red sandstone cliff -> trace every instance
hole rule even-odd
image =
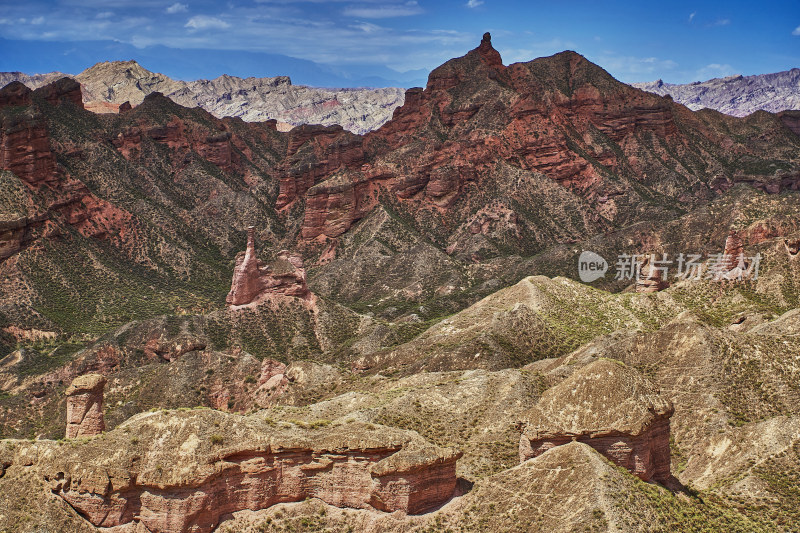
[[[277,207],[285,210],[304,197],[305,207],[301,235],[306,242],[338,237],[375,207],[383,194],[421,217],[459,217],[449,209],[464,209],[480,199],[484,190],[503,188],[491,178],[500,161],[527,172],[542,173],[587,202],[585,219],[602,224],[603,220],[632,221],[624,212],[627,205],[638,202],[636,188],[644,185],[690,206],[711,197],[717,190],[697,179],[700,174],[725,174],[725,168],[698,167],[698,161],[707,159],[713,144],[728,146],[733,153],[745,154],[750,150],[672,101],[617,82],[610,75],[575,52],[504,66],[487,33],[478,47],[462,57],[453,59],[432,71],[425,89],[411,88],[390,122],[360,138],[329,128],[310,128],[294,132],[280,185]],[[800,187],[800,174],[774,178],[735,176],[726,177],[726,188],[739,180],[771,192]],[[681,132],[687,128],[698,130],[712,144],[699,146]],[[679,161],[668,179],[657,178],[664,175],[663,157],[672,157]],[[677,183],[681,179],[696,184],[688,190]],[[510,194],[523,199],[524,187]],[[776,116],[771,127],[782,128]]]
[[[318,498],[333,506],[418,514],[442,504],[453,496],[456,486],[455,466],[462,453],[431,445],[415,433],[360,423],[343,423],[320,429],[276,427],[255,416],[244,417],[207,410],[190,412],[141,413],[110,432],[70,446],[57,446],[53,440],[18,448],[5,466],[26,462],[49,487],[95,527],[144,527],[152,533],[211,532],[223,516],[238,511],[263,509],[278,503]]]

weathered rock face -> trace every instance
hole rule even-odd
[[[67,417],[66,438],[88,437],[100,434],[105,430],[103,407],[103,392],[107,380],[101,375],[95,374],[88,374],[76,378],[68,388],[66,392],[67,398]]]
[[[711,265],[712,273],[717,280],[740,280],[751,275],[745,260],[743,241],[737,232],[733,230],[726,239],[724,250],[721,259],[718,264]]]
[[[308,300],[312,300],[312,295],[306,283],[306,277],[303,265],[302,258],[287,251],[281,251],[273,264],[267,265],[258,260],[255,245],[255,227],[248,227],[248,242],[246,252],[238,254],[234,271],[231,290],[225,301],[231,306],[241,306],[259,302],[273,295],[289,296]]]
[[[659,270],[658,265],[659,255],[646,255],[641,262],[640,270],[640,274],[636,282],[636,292],[643,293],[651,293],[661,291],[669,286],[669,282],[666,280],[667,272],[663,270]]]
[[[615,463],[626,468],[643,480],[666,481],[670,476],[669,419],[674,411],[672,403],[659,395],[648,381],[635,370],[619,362],[606,359],[600,359],[576,371],[568,378],[545,392],[536,405],[527,415],[519,446],[519,454],[521,463],[554,447],[575,441],[590,445]]]
[[[0,135],[0,168],[10,171],[30,185],[36,186],[42,183],[52,183],[57,180],[56,163],[54,154],[50,151],[50,143],[44,118],[34,113],[21,113],[13,116],[4,116],[2,122],[2,131]]]
[[[784,124],[792,131],[800,137],[800,111],[785,111],[778,114]]]
[[[40,94],[44,99],[52,105],[59,105],[63,103],[70,103],[82,109],[84,108],[80,83],[69,77],[64,77],[35,91]]]
[[[211,532],[225,514],[246,510],[259,510],[278,503],[318,498],[334,506],[420,513],[446,502],[453,494],[456,486],[455,465],[461,454],[453,450],[432,446],[415,433],[360,423],[347,423],[319,429],[302,430],[298,428],[279,427],[256,416],[247,417],[208,411],[148,413],[137,415],[113,431],[76,446],[56,447],[54,442],[41,441],[40,460],[33,465],[49,483],[51,489],[96,527],[143,526],[153,533]],[[11,464],[35,455],[36,450],[19,449]]]
[[[25,85],[18,81],[15,81],[0,89],[0,108],[8,106],[25,106],[30,104],[32,91]]]
[[[718,146],[730,146],[736,153],[748,151],[721,129],[703,122],[678,103],[618,83],[604,71],[572,51],[505,67],[487,33],[477,48],[432,70],[425,89],[411,88],[390,122],[360,139],[333,138],[335,131],[309,130],[296,137],[298,149],[292,151],[280,181],[279,209],[290,207],[305,196],[305,209],[301,236],[310,243],[336,239],[375,208],[381,198],[390,198],[419,218],[444,218],[443,226],[456,227],[466,222],[454,210],[473,211],[473,205],[490,200],[482,197],[483,189],[502,190],[508,184],[494,182],[498,163],[502,161],[525,175],[543,174],[589,204],[582,209],[586,224],[631,221],[627,207],[640,202],[636,189],[643,184],[686,205],[695,205],[740,181],[771,193],[799,186],[796,171],[774,176],[732,175],[721,167],[712,171],[694,164],[709,157],[681,133],[687,126],[696,129]],[[765,115],[747,120],[785,133],[790,136],[777,117]],[[665,172],[659,158],[668,153],[681,161],[669,178],[657,180]],[[520,177],[520,186],[508,194],[525,204],[526,180]],[[680,175],[694,184],[688,191],[674,180]],[[670,149],[655,148],[644,139],[657,139]],[[714,189],[710,175],[724,176]],[[608,180],[610,173],[622,178],[622,183]],[[457,243],[450,253],[464,252]],[[522,233],[513,238],[525,241]]]

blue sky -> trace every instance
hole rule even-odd
[[[25,0],[0,0],[0,70],[18,70],[29,73],[55,70],[76,73],[99,60],[137,59],[146,67],[184,80],[226,74],[263,76],[290,74],[296,83],[410,84],[422,83],[430,69],[477,46],[483,31],[489,31],[506,64],[572,49],[586,56],[625,82],[648,81],[660,78],[670,82],[685,82],[740,73],[753,74],[779,71],[800,66],[800,1],[610,2],[575,0],[571,2],[478,0],[438,1],[416,0],[232,0],[217,2],[202,0]]]

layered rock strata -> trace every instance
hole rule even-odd
[[[244,417],[207,410],[188,412],[163,412],[138,414],[111,432],[76,446],[60,447],[50,440],[15,448],[13,458],[2,459],[10,464],[26,462],[38,471],[53,491],[96,527],[127,531],[145,530],[154,533],[212,532],[223,515],[243,510],[259,510],[278,503],[318,498],[333,506],[420,513],[444,503],[453,496],[457,481],[455,470],[460,453],[452,449],[433,446],[413,432],[359,423],[336,424],[320,429],[301,429],[290,424],[276,425],[257,416]]]
[[[600,359],[574,372],[559,384],[545,391],[539,401],[524,417],[524,426],[519,445],[520,462],[540,455],[551,448],[576,441],[588,444],[616,464],[624,467],[643,480],[667,481],[670,476],[670,418],[674,411],[672,403],[656,392],[652,384],[635,370],[617,361]]]
[[[77,377],[66,390],[67,400],[67,415],[66,438],[88,437],[100,434],[105,430],[103,407],[103,395],[106,379],[100,374],[88,374]]]

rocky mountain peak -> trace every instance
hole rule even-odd
[[[489,32],[485,32],[483,36],[482,40],[478,48],[476,49],[486,63],[495,68],[504,68],[500,54],[493,47],[491,43],[491,36]]]

